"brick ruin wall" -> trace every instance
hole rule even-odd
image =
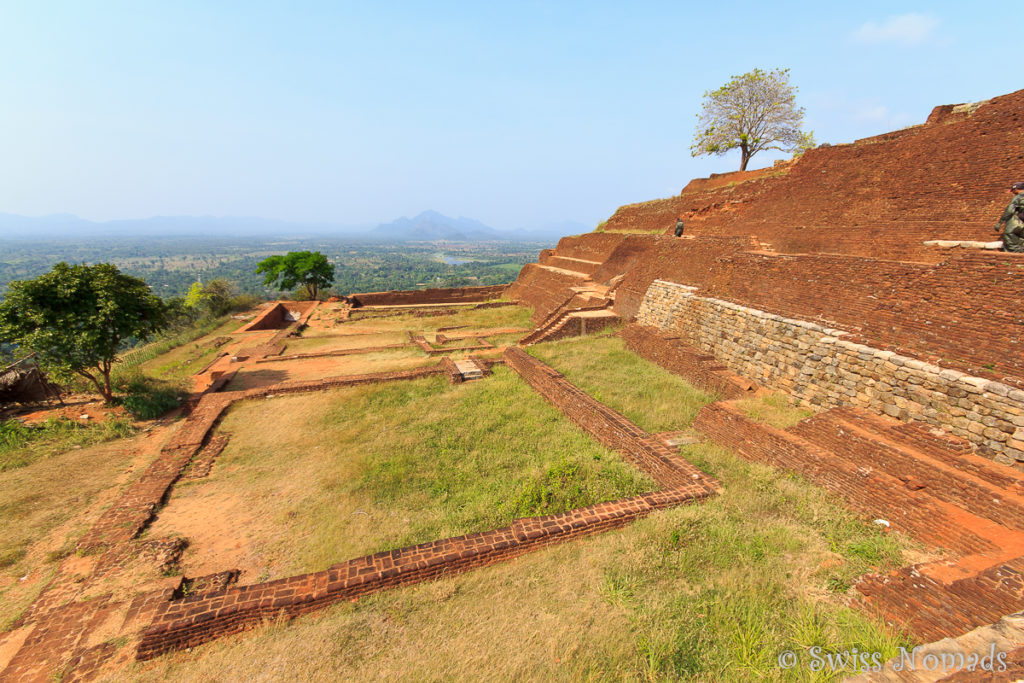
[[[654,511],[695,501],[716,494],[720,483],[673,454],[671,450],[617,412],[592,399],[551,368],[517,348],[509,348],[504,355],[505,363],[576,423],[650,475],[664,489],[640,496],[589,506],[564,513],[516,520],[507,527],[386,551],[336,564],[324,571],[186,597],[161,603],[151,624],[144,631],[136,655],[140,661],[248,629],[280,616],[294,617],[342,600],[350,600],[385,589],[436,579],[503,561],[553,544],[621,527]],[[454,375],[450,359],[430,370]],[[279,394],[289,387],[281,385],[260,391]],[[254,397],[254,392],[244,392],[244,398]],[[226,406],[231,400],[217,397]],[[213,420],[204,420],[206,430]]]
[[[502,298],[509,285],[490,285],[488,286],[457,288],[441,288],[418,290],[400,290],[380,292],[359,293],[351,294],[348,298],[354,306],[407,305],[484,302],[493,299]]]
[[[618,242],[594,276],[594,281],[606,283],[622,278],[615,292],[614,311],[627,321],[635,316],[650,285],[658,279],[698,286],[702,295],[738,302],[785,316],[814,320],[855,333],[862,342],[944,364],[958,364],[959,369],[991,378],[1024,377],[1024,356],[1003,351],[1024,344],[1024,312],[1020,305],[1020,293],[1024,291],[1024,256],[990,252],[963,252],[937,264],[900,262],[871,258],[824,254],[783,255],[755,251],[749,237],[713,237],[682,240],[663,236],[618,235]],[[534,321],[541,320],[570,297],[584,280],[534,265],[526,267],[513,287],[524,302],[534,307]],[[563,254],[575,257],[588,236],[582,236]],[[608,235],[595,235],[606,248]]]
[[[307,314],[318,302],[306,301],[301,302],[278,302],[272,305],[259,314],[256,318],[238,330],[240,332],[263,330],[280,329],[287,327],[293,320],[289,320],[289,312],[295,320]]]
[[[650,286],[637,314],[636,323],[679,335],[690,344],[715,357],[733,371],[771,389],[780,390],[809,403],[826,407],[855,406],[904,420],[920,420],[972,441],[982,455],[1024,468],[1024,391],[1000,382],[947,369],[889,351],[851,341],[848,332],[787,317],[696,294],[696,288],[658,280]]]
[[[823,252],[889,257],[895,254],[915,260],[938,259],[935,250],[922,246],[924,240],[939,239],[992,241],[995,237],[991,228],[1009,200],[1005,189],[1020,178],[1024,159],[1024,138],[1019,134],[1024,120],[1024,90],[987,100],[971,112],[967,108],[937,107],[925,124],[845,144],[811,149],[795,163],[749,175],[691,183],[679,196],[621,207],[607,222],[606,230],[670,232],[678,215],[683,215],[688,235],[755,235],[781,253]]]

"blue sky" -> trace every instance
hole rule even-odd
[[[841,143],[923,121],[934,105],[981,100],[1024,87],[1020,75],[1019,12],[1006,3],[792,3],[781,7],[761,2],[417,2],[103,1],[0,0],[0,212],[33,215],[67,212],[95,220],[170,215],[229,215],[359,224],[386,221],[430,208],[507,229],[570,220],[594,225],[622,204],[676,194],[690,178],[737,169],[738,155],[691,158],[689,151],[702,94],[746,70],[788,67],[818,142]],[[754,158],[752,168],[772,163],[768,156]]]

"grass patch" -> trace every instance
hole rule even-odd
[[[801,407],[789,397],[784,394],[776,392],[768,395],[756,396],[735,401],[734,405],[748,417],[758,422],[780,429],[784,429],[794,426],[799,422],[814,415],[814,411]]]
[[[56,418],[31,426],[22,424],[13,419],[0,422],[0,472],[25,467],[37,461],[58,455],[69,450],[128,436],[136,431],[129,420],[111,418],[98,423],[83,424],[66,418]],[[0,566],[4,562],[0,552]]]
[[[725,493],[707,502],[660,512],[614,532],[554,547],[505,563],[447,579],[377,594],[290,622],[265,626],[241,638],[216,641],[198,649],[135,665],[132,675],[143,680],[216,680],[226,671],[239,678],[263,677],[419,680],[474,679],[579,681],[668,680],[731,682],[841,680],[853,671],[810,672],[808,649],[878,651],[884,660],[909,643],[846,607],[843,598],[828,588],[831,573],[850,575],[876,565],[882,570],[897,565],[903,542],[857,520],[827,493],[797,478],[740,459],[721,449],[697,444],[684,453],[725,483]],[[776,657],[785,649],[797,652],[801,666],[780,670]]]
[[[0,555],[4,566],[0,568],[0,630],[4,630],[35,597],[45,583],[45,578],[23,582],[18,579],[32,570],[53,565],[64,556],[99,513],[97,502],[107,489],[118,487],[125,469],[135,464],[139,473],[146,463],[137,461],[131,439],[54,452],[49,457],[37,458],[21,467],[0,472],[0,527],[5,531],[0,536]],[[71,428],[76,440],[89,433],[93,439],[108,422],[93,426]]]
[[[177,497],[245,496],[258,523],[244,529],[270,577],[322,569],[336,562],[382,550],[503,526],[517,517],[556,513],[581,506],[639,494],[653,489],[649,479],[585,435],[508,370],[499,367],[488,380],[452,386],[442,376],[393,384],[361,386],[313,395],[280,397],[269,403],[249,403],[233,407],[220,428],[234,435],[208,480],[193,486],[176,488],[170,504],[161,516],[172,528]]]
[[[694,387],[681,378],[629,351],[621,338],[608,334],[598,334],[531,346],[527,351],[565,375],[572,382],[596,399],[622,413],[649,433],[685,429],[692,421],[701,407],[714,401],[715,397]]]

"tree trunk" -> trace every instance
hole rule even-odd
[[[746,144],[741,144],[741,162],[740,171],[745,171],[751,155],[750,154]]]

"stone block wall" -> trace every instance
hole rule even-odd
[[[972,441],[980,453],[999,462],[1024,468],[1024,390],[996,381],[973,376],[849,340],[849,333],[810,322],[785,317],[713,298],[698,296],[694,287],[658,280],[651,284],[637,314],[638,323],[680,335],[688,343],[717,358],[731,370],[766,387],[782,391],[811,404],[828,407],[855,406],[905,420],[922,421]]]

